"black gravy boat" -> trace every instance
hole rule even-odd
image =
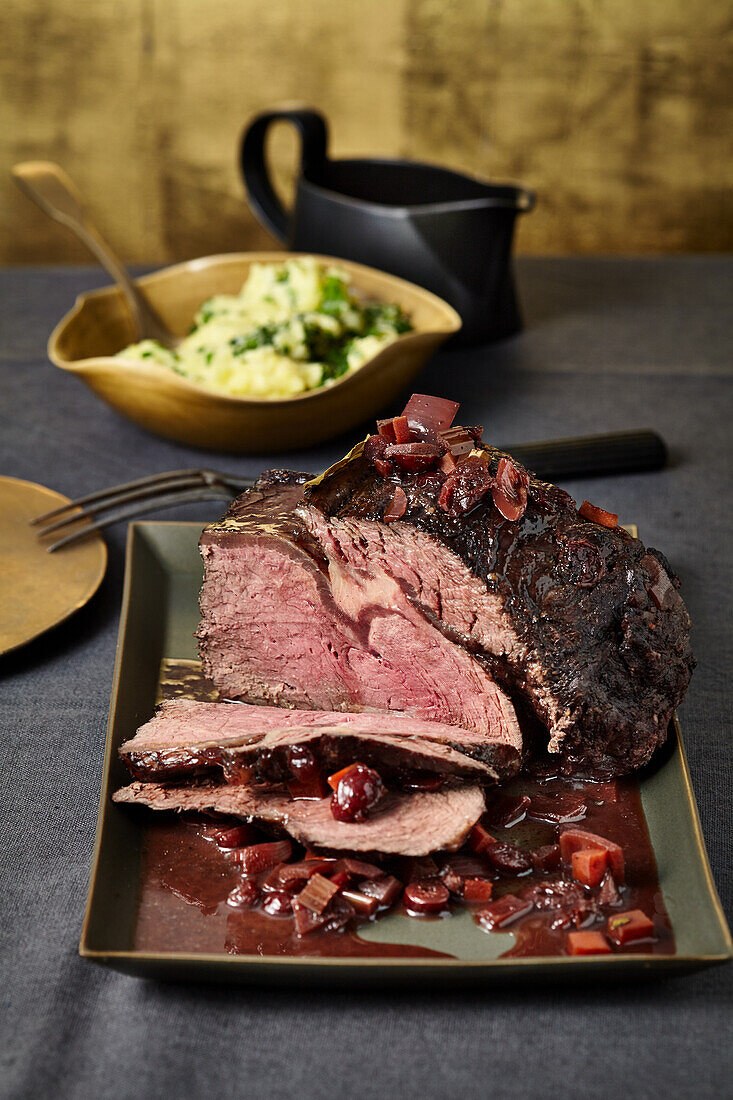
[[[518,185],[485,183],[446,168],[405,160],[328,158],[328,123],[319,112],[309,109],[283,109],[261,113],[250,123],[242,139],[240,161],[250,205],[260,222],[288,249],[338,256],[378,268],[427,288],[449,302],[462,316],[463,328],[456,340],[466,344],[485,343],[508,336],[522,328],[510,259],[516,216],[534,208],[535,193]],[[284,120],[295,126],[301,137],[301,159],[294,209],[287,211],[274,191],[265,160],[265,140],[270,124]]]

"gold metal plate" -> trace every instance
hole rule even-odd
[[[7,477],[0,477],[0,638],[0,654],[13,650],[65,620],[88,602],[97,590],[105,574],[107,563],[107,548],[100,534],[50,554],[29,522],[37,516],[69,503],[68,498],[54,491],[31,482]]]

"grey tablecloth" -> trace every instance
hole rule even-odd
[[[595,988],[429,992],[340,993],[170,986],[132,979],[79,960],[77,949],[92,848],[121,589],[124,530],[110,533],[111,566],[98,597],[69,623],[0,662],[2,753],[0,1094],[17,1097],[386,1097],[731,1096],[730,1025],[732,967],[624,989]],[[730,593],[731,321],[733,261],[722,257],[654,260],[525,260],[519,267],[528,331],[492,349],[444,352],[421,377],[420,388],[460,398],[467,420],[484,422],[488,438],[503,443],[652,425],[670,441],[673,462],[667,471],[566,486],[640,524],[646,541],[663,549],[680,575],[693,620],[699,665],[682,712],[693,777],[715,878],[729,914],[731,907]],[[44,483],[71,496],[149,472],[191,465],[209,458],[154,438],[117,417],[76,381],[51,367],[43,354],[47,333],[79,291],[106,280],[95,270],[48,269],[0,272],[0,473]],[[344,450],[344,440],[281,460],[300,468],[320,469]],[[227,468],[255,473],[261,459],[210,457]],[[181,512],[186,518],[206,518],[209,508]]]

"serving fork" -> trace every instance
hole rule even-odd
[[[160,473],[88,494],[33,520],[41,539],[83,521],[81,526],[48,545],[48,551],[53,552],[73,542],[86,538],[111,524],[184,503],[215,499],[230,499],[255,483],[252,478],[206,469],[188,469]],[[655,470],[662,468],[667,460],[666,444],[656,432],[646,429],[525,444],[503,448],[542,479],[553,480]]]
[[[37,517],[30,523],[38,528],[38,534],[41,539],[57,531],[61,531],[82,521],[84,525],[46,546],[50,553],[73,542],[83,539],[112,524],[180,504],[213,499],[230,499],[244,489],[253,486],[253,479],[208,469],[186,469],[155,474],[85,495],[61,507]]]

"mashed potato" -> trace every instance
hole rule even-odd
[[[281,263],[253,264],[239,295],[217,295],[201,305],[189,335],[172,351],[149,339],[125,348],[117,357],[138,360],[150,359],[210,389],[230,395],[264,399],[284,398],[329,384],[356,369],[413,325],[397,305],[358,301],[344,271],[319,264],[314,258],[304,257]]]

